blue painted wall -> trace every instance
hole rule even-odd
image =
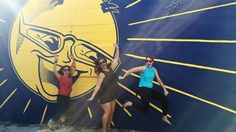
[[[235,103],[236,97],[236,75],[236,61],[234,61],[236,54],[236,25],[236,16],[235,18],[236,4],[234,0],[197,1],[191,0],[142,0],[136,4],[130,7],[126,7],[136,0],[129,0],[123,1],[117,0],[110,1],[120,7],[115,10],[109,10],[103,13],[112,13],[116,21],[117,33],[117,43],[119,44],[121,52],[121,64],[117,70],[118,74],[124,74],[122,68],[126,70],[136,66],[144,65],[143,57],[147,55],[151,55],[155,57],[157,61],[155,65],[164,84],[178,90],[189,93],[191,97],[169,89],[170,94],[167,96],[170,100],[169,114],[173,117],[170,119],[174,126],[169,126],[163,123],[161,119],[162,114],[152,107],[149,113],[144,114],[132,108],[127,109],[132,114],[132,118],[117,105],[116,111],[113,122],[116,128],[123,128],[154,131],[202,131],[206,132],[213,131],[236,131],[236,107]],[[0,5],[0,70],[0,100],[0,121],[10,121],[16,123],[31,123],[35,124],[40,123],[46,105],[47,107],[45,117],[42,122],[46,123],[55,113],[55,103],[51,103],[30,90],[22,83],[14,70],[11,60],[9,50],[11,29],[16,17],[22,8],[27,2],[27,0],[16,0],[13,2],[8,2],[2,1]],[[85,127],[99,126],[102,112],[96,101],[91,104],[86,103],[86,99],[92,94],[89,92],[82,97],[72,100],[73,104],[71,112],[75,124]],[[130,38],[161,38],[170,39],[217,40],[225,40],[222,42],[190,42],[150,41],[133,41],[128,39]],[[135,25],[128,25],[131,23],[165,16],[169,16],[197,9],[205,9],[207,10],[162,19]],[[135,92],[138,85],[138,77],[130,76],[125,80],[119,82]],[[128,99],[133,99],[136,97],[121,87],[122,96],[118,99],[121,103]],[[213,70],[199,68],[192,65],[185,66],[166,62],[160,62],[158,59],[187,64],[193,64],[213,68]],[[30,98],[31,102],[25,114],[22,112]],[[93,113],[93,118],[91,119],[87,110],[88,105]],[[160,106],[159,102],[152,101],[153,105]],[[155,89],[161,89],[155,84]],[[210,9],[206,7],[215,7],[215,9]],[[63,3],[57,6],[63,6]],[[219,5],[225,5],[220,8]],[[99,3],[107,3],[103,1]],[[233,5],[226,5],[229,3]],[[228,43],[232,40],[234,42]]]

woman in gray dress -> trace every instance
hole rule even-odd
[[[115,73],[114,72],[115,68],[118,66],[119,56],[119,48],[116,44],[116,47],[115,56],[112,62],[108,63],[106,58],[98,58],[95,62],[95,72],[96,72],[98,76],[97,79],[97,83],[95,87],[91,97],[87,100],[90,101],[92,101],[96,95],[98,97],[100,104],[104,112],[103,116],[102,117],[102,130],[103,132],[107,132],[110,128],[111,123],[115,108],[116,104],[116,103],[115,99],[118,97],[117,90],[117,77]]]

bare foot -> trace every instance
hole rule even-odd
[[[102,132],[107,132],[107,130],[106,129],[102,129]]]
[[[129,101],[124,104],[124,108],[129,107],[133,106],[132,105],[132,103],[133,102]]]
[[[163,116],[162,119],[164,122],[170,125],[172,125],[170,121],[168,120],[167,116]]]
[[[61,124],[65,124],[65,120],[66,120],[64,116],[62,116],[59,120],[59,121]]]

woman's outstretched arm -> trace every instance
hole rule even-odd
[[[92,94],[92,95],[88,100],[88,101],[92,101],[97,94],[97,92],[98,92],[100,88],[102,83],[105,76],[103,73],[100,73],[98,76],[97,83]]]

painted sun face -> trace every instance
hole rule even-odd
[[[10,42],[10,54],[13,65],[18,76],[21,80],[30,90],[39,95],[48,101],[54,102],[58,93],[58,82],[53,74],[54,55],[58,55],[58,62],[57,69],[59,70],[61,66],[73,64],[70,56],[73,55],[76,61],[76,71],[73,77],[73,82],[71,97],[74,98],[79,97],[89,92],[96,84],[96,75],[94,72],[94,60],[99,57],[105,57],[111,61],[115,50],[114,45],[117,41],[117,35],[115,22],[111,13],[103,13],[100,6],[103,1],[92,0],[80,2],[76,0],[65,1],[62,5],[54,6],[57,4],[49,0],[29,0],[22,10],[16,18],[12,28]]]

